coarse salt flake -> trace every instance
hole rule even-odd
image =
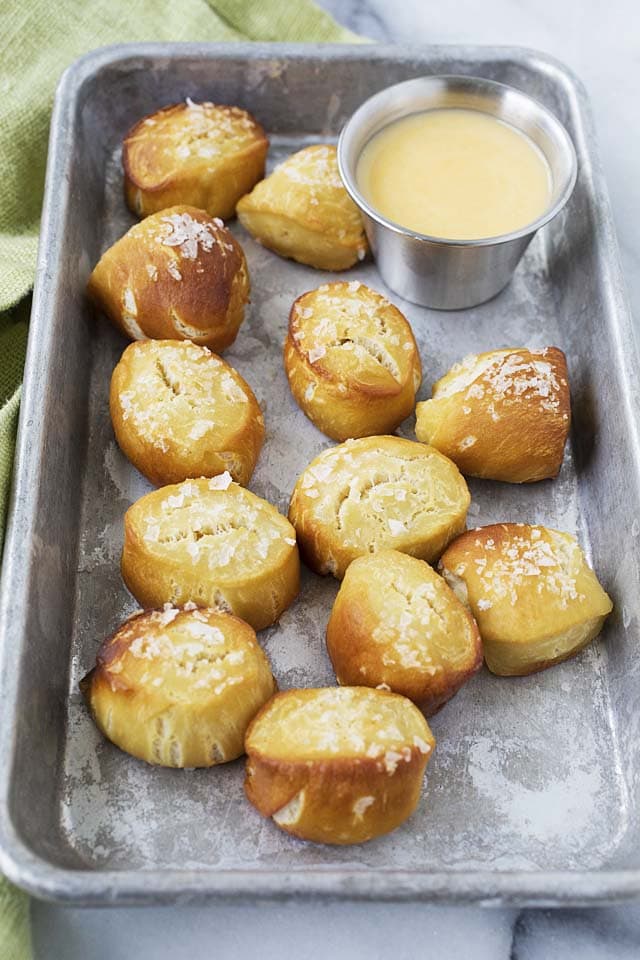
[[[405,524],[398,520],[392,519],[388,519],[388,525],[391,532],[394,536],[402,534],[407,532],[407,528]]]
[[[375,798],[372,796],[365,796],[360,798],[353,804],[352,810],[357,819],[361,819],[368,808],[375,803]]]
[[[199,556],[200,550],[198,542],[194,541],[189,541],[186,546],[186,550],[193,560],[196,560]]]
[[[392,750],[388,750],[384,757],[384,765],[388,775],[393,775],[397,768],[398,764],[403,758],[402,754]]]
[[[214,490],[226,490],[233,481],[233,479],[228,471],[226,471],[220,475],[213,478],[209,481],[209,489]]]
[[[175,213],[161,218],[163,223],[168,223],[170,230],[157,238],[164,246],[178,247],[183,258],[188,259],[196,259],[200,245],[204,251],[210,251],[215,243],[215,238],[210,229],[209,225],[193,218],[187,213],[179,214]]]
[[[172,258],[167,265],[167,270],[170,275],[177,281],[182,281],[182,275],[175,261]]]
[[[179,612],[178,608],[173,607],[171,603],[167,602],[163,606],[162,612],[158,614],[160,621],[163,625],[167,625],[173,621],[178,616]]]
[[[310,363],[314,363],[326,354],[326,348],[320,344],[319,346],[313,347],[308,351],[308,358]]]

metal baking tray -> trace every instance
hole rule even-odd
[[[640,751],[638,691],[640,484],[636,383],[640,364],[624,294],[614,232],[587,101],[581,85],[561,64],[535,52],[510,48],[427,47],[411,51],[376,46],[202,45],[117,46],[83,57],[63,76],[56,99],[18,446],[18,462],[3,572],[0,713],[0,868],[19,885],[42,897],[91,904],[301,896],[526,904],[574,904],[633,897],[640,893]],[[577,534],[616,604],[602,637],[578,657],[539,675],[515,680],[479,673],[431,722],[438,742],[418,811],[401,829],[384,838],[352,848],[313,846],[286,836],[249,806],[242,792],[243,762],[192,772],[152,768],[129,757],[101,738],[82,704],[77,682],[92,663],[98,643],[135,607],[118,574],[123,512],[149,486],[117,450],[106,403],[110,373],[126,343],[104,320],[89,313],[83,292],[88,274],[100,253],[132,223],[122,200],[119,146],[123,133],[142,115],[187,96],[237,104],[252,110],[271,135],[270,165],[307,142],[334,139],[357,104],[386,85],[428,73],[469,73],[512,84],[542,101],[565,123],[575,143],[580,167],[576,192],[564,213],[536,237],[509,287],[492,302],[464,312],[441,314],[398,301],[417,334],[425,369],[421,398],[428,395],[432,382],[463,354],[506,345],[558,345],[568,353],[575,420],[560,478],[525,487],[472,480],[471,525],[504,520],[541,522]],[[295,478],[308,461],[330,443],[303,417],[290,396],[280,357],[291,301],[330,276],[280,259],[233,226],[248,255],[253,289],[251,312],[227,358],[250,382],[266,412],[267,440],[250,488],[285,510]],[[299,601],[261,638],[281,687],[335,683],[324,646],[324,626],[338,583],[305,572]],[[364,263],[345,275],[386,292],[373,264]],[[400,431],[413,438],[413,418]]]

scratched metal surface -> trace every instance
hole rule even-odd
[[[561,66],[523,50],[434,48],[408,54],[392,48],[194,47],[120,47],[85,58],[69,72],[60,90],[54,128],[20,438],[20,464],[3,577],[2,748],[8,761],[0,775],[0,866],[18,882],[41,895],[81,902],[145,902],[227,896],[332,896],[563,903],[631,896],[640,891],[636,677],[640,512],[632,371],[636,355],[621,285],[611,224],[583,93]],[[471,480],[470,524],[519,519],[549,525],[576,534],[617,605],[603,637],[578,657],[537,676],[506,680],[482,671],[431,722],[438,741],[417,813],[394,834],[352,849],[308,845],[286,836],[249,806],[242,792],[243,761],[190,773],[153,768],[128,757],[99,736],[80,699],[77,682],[92,664],[99,641],[136,607],[119,576],[123,512],[150,487],[120,453],[110,425],[107,399],[110,374],[126,343],[102,319],[91,316],[81,292],[98,255],[133,223],[123,203],[118,143],[129,125],[142,114],[186,96],[235,103],[251,109],[271,134],[270,166],[306,143],[335,139],[344,120],[367,95],[393,82],[429,72],[477,74],[517,85],[552,108],[573,134],[581,167],[576,194],[564,213],[536,237],[509,287],[495,301],[460,313],[438,313],[404,303],[386,290],[371,262],[345,273],[387,294],[406,313],[418,340],[425,371],[420,400],[449,365],[466,353],[511,345],[558,345],[568,353],[575,421],[560,478],[525,487]],[[267,439],[250,488],[285,511],[295,478],[312,457],[331,443],[306,420],[290,396],[280,357],[289,308],[295,297],[331,276],[281,259],[257,245],[236,223],[232,229],[246,250],[253,285],[250,314],[226,357],[251,384],[265,413]],[[259,634],[281,688],[335,683],[322,635],[338,582],[306,572],[299,599],[274,627]],[[415,439],[413,417],[398,432]]]

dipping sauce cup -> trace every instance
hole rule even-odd
[[[557,215],[571,196],[577,176],[576,154],[569,135],[554,115],[540,103],[515,88],[481,78],[458,76],[430,76],[410,80],[385,89],[364,102],[353,115],[342,130],[338,146],[339,169],[346,188],[362,214],[366,231],[380,274],[389,288],[406,300],[435,309],[456,310],[474,306],[492,298],[506,285],[535,233]],[[373,136],[392,122],[409,115],[442,108],[461,108],[480,111],[507,122],[530,138],[546,158],[551,177],[551,194],[547,207],[537,219],[510,233],[478,239],[458,240],[418,233],[390,220],[375,209],[362,194],[356,178],[357,164],[363,149]]]

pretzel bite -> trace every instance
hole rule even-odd
[[[134,226],[104,253],[89,278],[88,295],[123,334],[133,340],[156,339],[187,339],[219,351],[233,343],[244,316],[244,307],[249,298],[250,285],[245,257],[241,247],[220,221],[193,207],[177,206],[152,215]]]
[[[284,365],[294,399],[312,422],[329,437],[338,440],[392,432],[412,412],[422,373],[418,349],[411,329],[402,313],[385,298],[357,281],[326,284],[299,297],[292,306],[284,352]]]
[[[588,564],[576,540],[568,534],[544,527],[517,523],[506,523],[487,526],[466,532],[452,543],[440,560],[441,573],[461,600],[469,605],[480,629],[487,666],[493,673],[504,676],[529,674],[543,669],[574,655],[598,635],[613,605]]]
[[[339,684],[377,687],[381,685],[412,700],[428,715],[436,713],[482,665],[482,647],[477,627],[469,611],[457,598],[442,578],[425,562],[394,550],[382,550],[377,553],[358,558],[349,565],[334,604],[327,628],[327,647]]]
[[[366,256],[367,243],[359,211],[345,189],[338,170],[336,147],[329,145],[312,145],[292,154],[237,204],[237,214],[241,223],[257,241],[280,255],[319,269],[335,271],[347,269]]]
[[[168,106],[142,119],[127,134],[123,143],[123,160],[126,201],[132,212],[142,217],[178,204],[186,204],[206,211],[213,217],[228,219],[234,215],[237,201],[263,177],[268,142],[263,129],[249,113],[237,107],[215,104],[208,102],[197,103],[187,98],[186,102]]]
[[[290,690],[276,695],[264,706],[249,727],[245,741],[247,760],[245,787],[247,797],[263,816],[270,817],[281,829],[300,838],[321,843],[352,844],[366,841],[395,829],[411,815],[417,805],[426,764],[436,743],[420,711],[406,698],[387,692],[361,687]]]
[[[453,463],[434,448],[393,436],[353,439],[322,452],[299,476],[290,501],[289,518],[296,529],[303,558],[314,571],[342,579],[349,563],[358,557],[387,548],[394,548],[430,562],[436,561],[449,542],[464,529],[470,498],[466,483]]]
[[[207,767],[241,757],[247,725],[276,689],[270,667],[251,627],[237,618],[211,609],[175,608],[168,605],[163,610],[142,612],[127,620],[98,650],[96,665],[79,684],[97,725],[105,736],[124,751],[151,764],[173,767]]]
[[[113,372],[110,393],[110,413],[117,441],[126,456],[153,484],[160,485],[175,483],[193,477],[213,477],[228,470],[234,481],[246,486],[251,477],[264,439],[264,421],[256,399],[249,386],[235,370],[205,347],[186,341],[136,341],[127,347]]]
[[[294,528],[271,504],[233,482],[228,472],[211,479],[198,479],[164,487],[140,498],[125,514],[122,574],[127,587],[143,607],[161,607],[164,603],[183,604],[189,601],[238,615],[257,631],[273,624],[296,597],[299,587],[299,560]]]
[[[467,357],[434,385],[432,398],[416,406],[416,436],[423,442],[430,443],[453,460],[464,474],[515,483],[532,482],[556,476],[560,469],[570,424],[570,401],[566,360],[563,352],[553,346],[537,351],[523,348],[498,350]]]

